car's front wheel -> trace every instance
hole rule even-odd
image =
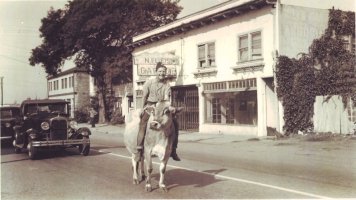
[[[88,145],[84,145],[84,148],[82,152],[83,156],[87,156],[89,154],[90,148],[90,144],[86,144]]]
[[[90,149],[90,144],[84,145],[82,144],[78,146],[79,153],[80,153],[84,156],[85,156],[89,155]]]
[[[13,145],[15,148],[15,152],[17,148],[18,149],[25,148],[24,143],[25,143],[23,137],[23,135],[17,130],[15,130]]]
[[[29,158],[33,160],[34,159],[36,158],[38,153],[36,147],[34,147],[32,141],[30,141],[27,148],[28,148],[28,154]]]
[[[21,153],[21,148],[15,146],[14,149],[15,153],[17,154]]]

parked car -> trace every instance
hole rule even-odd
[[[19,125],[21,120],[20,113],[20,107],[18,106],[3,106],[1,107],[0,108],[0,112],[1,132],[1,141],[13,141],[14,137],[14,132],[13,128],[15,125]]]
[[[69,119],[69,104],[64,100],[44,99],[46,100],[27,100],[23,101],[20,107],[23,119],[23,123],[14,127],[15,137],[13,143],[16,153],[20,153],[23,149],[28,148],[28,156],[32,159],[36,158],[39,150],[45,150],[51,148],[67,148],[72,147],[77,148],[82,155],[87,156],[90,150],[90,141],[89,136],[91,133],[88,127],[77,128],[77,123],[73,120]]]

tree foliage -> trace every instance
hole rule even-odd
[[[119,80],[119,83],[124,83],[132,81],[132,61],[131,54],[132,50],[129,46],[132,42],[132,37],[141,33],[145,32],[174,21],[182,8],[178,6],[178,0],[78,0],[68,1],[64,9],[50,9],[46,18],[42,18],[42,24],[40,28],[41,36],[43,39],[42,44],[32,50],[32,54],[29,60],[31,65],[41,64],[49,75],[54,75],[61,71],[61,68],[65,60],[74,56],[74,60],[77,67],[85,68],[96,80],[98,91],[101,97],[105,120],[108,121],[106,98],[109,94],[108,86],[110,86],[112,79]]]
[[[286,135],[297,133],[299,131],[308,132],[313,129],[312,119],[314,112],[313,106],[316,96],[320,95],[324,96],[341,95],[345,103],[347,98],[351,98],[356,101],[356,74],[355,51],[354,46],[350,49],[345,48],[345,38],[355,38],[355,12],[346,12],[333,9],[329,11],[329,19],[328,26],[323,35],[319,38],[315,39],[309,48],[309,54],[303,54],[300,59],[289,58],[286,56],[279,56],[276,68],[277,88],[277,96],[282,102],[284,109],[284,118],[285,122],[284,129]]]

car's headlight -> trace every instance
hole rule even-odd
[[[49,123],[47,122],[42,122],[41,124],[41,128],[44,130],[49,130]]]
[[[70,121],[70,124],[69,124],[71,128],[76,129],[77,127],[77,122],[75,121]]]
[[[9,128],[11,125],[11,123],[7,122],[6,124],[5,122],[5,127]]]
[[[85,130],[80,133],[84,136],[89,136],[91,134],[86,130]]]

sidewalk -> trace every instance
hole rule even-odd
[[[281,145],[295,143],[307,143],[305,142],[322,143],[318,145],[325,145],[325,148],[332,148],[333,145],[336,148],[346,141],[351,142],[351,146],[356,147],[356,135],[336,135],[337,137],[332,136],[324,141],[321,137],[317,136],[297,135],[297,136],[278,139],[274,136],[267,136],[261,137],[246,135],[235,135],[223,134],[215,133],[217,134],[195,132],[179,131],[179,142],[196,142],[210,144],[224,144],[241,142],[248,141],[263,141],[263,143],[273,142],[269,145]],[[91,128],[90,124],[78,124],[79,127],[87,127],[91,129],[95,134],[119,134],[123,135],[125,128],[125,124],[116,125],[102,124],[96,124],[96,128]]]
[[[179,134],[179,141],[182,142],[197,142],[213,144],[220,144],[237,142],[251,140],[258,140],[256,137],[247,135],[236,135],[216,134],[193,132],[184,131],[180,131]],[[125,128],[125,124],[116,125],[100,124],[96,124],[96,127],[92,128],[90,124],[86,124],[84,123],[82,124],[78,124],[79,127],[88,127],[93,132],[101,134],[121,134],[123,135]],[[262,139],[275,138],[273,137],[265,137]]]

